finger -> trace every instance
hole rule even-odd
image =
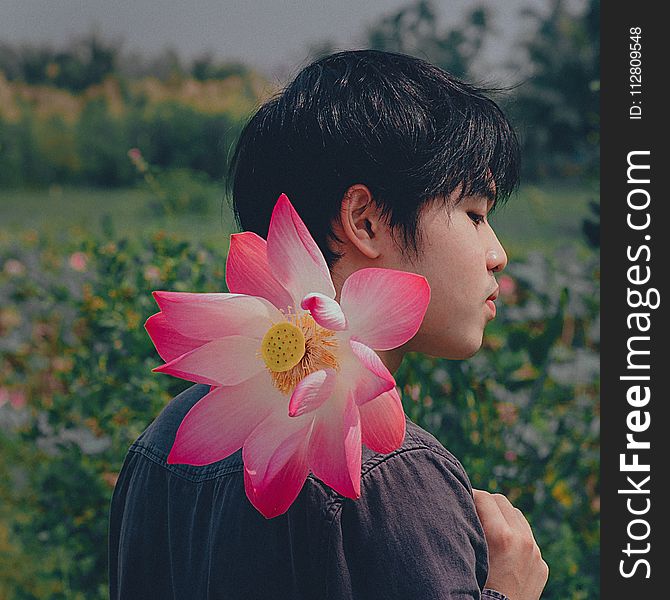
[[[506,499],[509,504],[512,508],[512,512],[516,520],[517,527],[522,531],[537,545],[535,539],[531,526],[528,520],[522,511],[516,507],[515,507]],[[509,511],[507,514],[510,515]]]
[[[539,548],[536,541],[529,523],[522,511],[512,505],[507,497],[501,494],[493,494],[492,496],[497,503],[503,516],[510,527],[524,538],[531,544],[536,547],[539,554]]]
[[[506,522],[496,501],[490,493],[480,490],[474,489],[473,494],[475,503],[475,507],[485,532],[496,529]]]
[[[519,523],[521,528],[534,539],[532,529],[529,522],[521,510],[515,507],[514,508],[514,513]]]
[[[537,549],[538,555],[540,552],[539,547],[536,541],[530,524],[521,510],[513,506],[506,497],[500,494],[493,494],[494,498],[501,508],[501,512],[512,528],[519,533],[533,545]]]
[[[516,509],[504,495],[497,493],[492,495],[492,497],[499,507],[501,513],[510,527],[516,530],[521,524],[521,519],[525,522],[525,525],[529,527],[522,513]]]

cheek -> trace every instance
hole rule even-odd
[[[478,288],[482,288],[482,276],[484,272],[475,257],[460,253],[459,257],[454,257],[450,260],[437,264],[427,278],[431,287],[431,302],[435,298],[436,309],[444,311],[457,310],[461,307],[465,307],[471,304]]]
[[[471,307],[485,289],[487,284],[484,280],[487,276],[486,261],[481,242],[469,221],[462,223],[457,221],[452,228],[431,230],[427,232],[426,239],[431,241],[427,245],[423,272],[431,287],[431,312],[445,317],[454,312],[461,313]]]

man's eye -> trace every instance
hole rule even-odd
[[[485,216],[474,212],[468,212],[468,217],[476,224],[474,225],[479,225],[485,222]]]

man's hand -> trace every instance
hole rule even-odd
[[[513,506],[505,496],[474,489],[474,498],[476,509],[483,527],[489,550],[489,572],[486,587],[504,594],[511,600],[538,600],[548,578],[548,567],[542,558],[539,547],[535,541],[530,525],[521,511]]]

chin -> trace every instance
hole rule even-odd
[[[462,360],[470,358],[476,354],[481,347],[481,343],[478,346],[466,349],[465,348],[459,351],[443,357],[452,360]]]
[[[418,348],[418,350],[436,358],[443,358],[451,360],[463,360],[471,357],[479,351],[482,345],[483,339],[483,331],[476,334],[459,336],[458,339],[440,340],[438,343],[432,344],[424,349]]]

